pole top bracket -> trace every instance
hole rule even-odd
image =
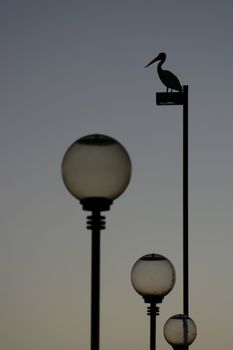
[[[156,95],[156,104],[159,105],[183,105],[183,93],[181,92],[157,92]]]
[[[184,85],[182,91],[180,92],[157,92],[156,95],[156,104],[159,105],[184,105],[185,98],[186,94],[187,96],[188,86]]]

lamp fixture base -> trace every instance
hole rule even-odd
[[[153,296],[147,295],[149,296],[143,296],[144,302],[147,303],[153,304],[162,303],[164,297],[162,296]]]
[[[81,204],[83,208],[83,210],[88,211],[92,211],[92,212],[96,211],[100,212],[102,211],[106,211],[110,210],[110,207],[113,201],[107,198],[97,197],[91,197],[89,198],[85,198],[81,200],[80,201]]]

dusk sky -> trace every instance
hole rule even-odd
[[[61,178],[61,164],[64,153],[74,141],[88,134],[99,133],[113,137],[126,148],[131,158],[133,170],[129,187],[113,204],[110,212],[106,212],[106,230],[102,232],[101,259],[101,350],[149,350],[149,320],[143,300],[131,287],[130,272],[135,261],[145,254],[154,253],[165,255],[175,266],[177,277],[174,289],[161,304],[157,335],[158,350],[171,349],[163,337],[163,325],[170,316],[182,312],[182,107],[156,106],[154,93],[166,90],[157,75],[156,65],[143,69],[159,52],[166,52],[167,58],[164,67],[177,75],[182,85],[189,85],[190,169],[190,315],[196,323],[198,331],[197,340],[189,348],[194,350],[209,349],[232,349],[233,299],[233,117],[232,113],[233,47],[233,1],[135,0],[84,0],[2,0],[0,6],[1,78],[1,109],[0,147],[1,151],[0,248],[0,350],[88,350],[90,346],[90,288],[91,232],[86,230],[86,215],[79,203],[67,191]]]

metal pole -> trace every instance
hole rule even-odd
[[[94,230],[93,228],[92,235],[92,269],[91,292],[91,350],[99,350],[99,320],[100,298],[100,244],[100,230]]]
[[[100,322],[100,238],[101,228],[105,228],[101,226],[101,219],[104,218],[100,216],[100,211],[93,211],[91,216],[88,217],[90,226],[88,228],[92,230],[92,248],[91,271],[91,350],[99,350],[99,344]]]
[[[188,233],[189,235],[188,208],[188,154],[189,156],[188,147],[188,86],[184,86],[183,89],[184,96],[183,111],[183,311],[184,315],[189,316],[189,246]]]
[[[156,315],[154,311],[155,306],[152,302],[151,304],[151,308],[150,321],[150,350],[156,350]]]
[[[92,215],[87,217],[87,229],[92,231],[92,237],[91,260],[91,350],[99,350],[100,318],[100,238],[101,230],[105,229],[105,217],[101,216],[101,212],[109,210],[112,203],[110,199],[102,198],[95,197],[93,198],[87,198],[80,201],[82,205],[84,210],[91,211]]]
[[[102,210],[103,211],[109,210],[112,203],[111,199],[103,198],[85,198],[80,201],[83,207],[83,210],[91,211],[92,215],[87,217],[87,229],[91,230],[92,234],[91,247],[91,350],[99,350],[100,316],[100,236],[101,230],[105,230],[105,217],[100,215]]]
[[[183,311],[184,315],[189,316],[189,208],[188,203],[189,205],[188,188],[188,166],[189,152],[188,145],[189,147],[188,140],[188,101],[188,86],[184,86],[183,89],[184,98],[183,105]],[[184,350],[188,350],[188,345],[184,346]]]
[[[157,316],[159,312],[159,308],[156,306],[156,302],[151,300],[150,305],[147,309],[147,313],[150,317],[150,350],[156,350],[156,316]]]

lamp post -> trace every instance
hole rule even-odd
[[[162,255],[156,254],[147,254],[136,261],[132,269],[131,274],[131,280],[133,287],[137,293],[143,297],[145,303],[151,304],[147,308],[147,313],[150,317],[150,350],[156,350],[156,317],[159,313],[159,308],[157,304],[161,303],[165,295],[166,295],[171,291],[174,286],[175,282],[175,271],[174,267],[170,261]]]
[[[157,105],[183,105],[183,314],[189,316],[189,219],[189,213],[188,180],[188,154],[189,156],[188,148],[189,144],[188,137],[188,86],[184,85],[181,92],[170,92],[172,93],[164,92],[156,93],[156,101]]]
[[[189,315],[189,185],[188,181],[189,175],[189,141],[188,134],[189,136],[188,119],[188,86],[184,85],[180,92],[164,92],[156,93],[156,101],[157,105],[183,105],[183,314],[188,317]],[[184,350],[188,350],[188,342],[183,348]]]
[[[186,85],[182,86],[178,78],[171,72],[162,68],[163,65],[166,59],[166,54],[162,52],[144,67],[150,67],[153,63],[158,62],[157,71],[159,77],[161,81],[166,87],[166,92],[162,92],[156,93],[156,105],[183,105],[183,315],[174,316],[171,320],[176,320],[177,325],[182,321],[185,329],[184,336],[184,340],[182,344],[182,350],[188,350],[188,346],[192,343],[188,341],[186,329],[190,321],[189,314],[189,215],[188,182],[188,154],[189,156],[188,148],[189,144],[188,139],[188,86]]]
[[[129,183],[131,175],[131,162],[128,154],[124,147],[117,141],[109,136],[97,134],[92,134],[81,138],[74,142],[68,149],[63,157],[62,166],[62,175],[64,183],[67,189],[75,198],[79,200],[82,206],[84,211],[89,211],[93,214],[87,217],[87,229],[92,230],[91,287],[91,350],[99,350],[100,289],[100,234],[101,230],[105,229],[105,217],[100,215],[102,211],[108,211],[113,201],[122,194],[127,187]]]
[[[163,64],[165,63],[166,57],[166,53],[162,52],[144,67],[146,68],[148,67],[158,61],[157,72],[159,77],[161,81],[166,87],[166,92],[162,92],[156,93],[156,105],[183,105],[183,313],[188,316],[189,314],[189,270],[188,231],[189,226],[188,221],[188,86],[186,85],[182,86],[178,78],[171,72],[162,68]]]
[[[188,346],[192,344],[196,337],[197,333],[197,329],[195,324],[193,320],[189,317],[184,315],[178,314],[179,315],[175,315],[168,319],[164,326],[164,336],[168,343],[172,346],[174,350],[183,350]]]

